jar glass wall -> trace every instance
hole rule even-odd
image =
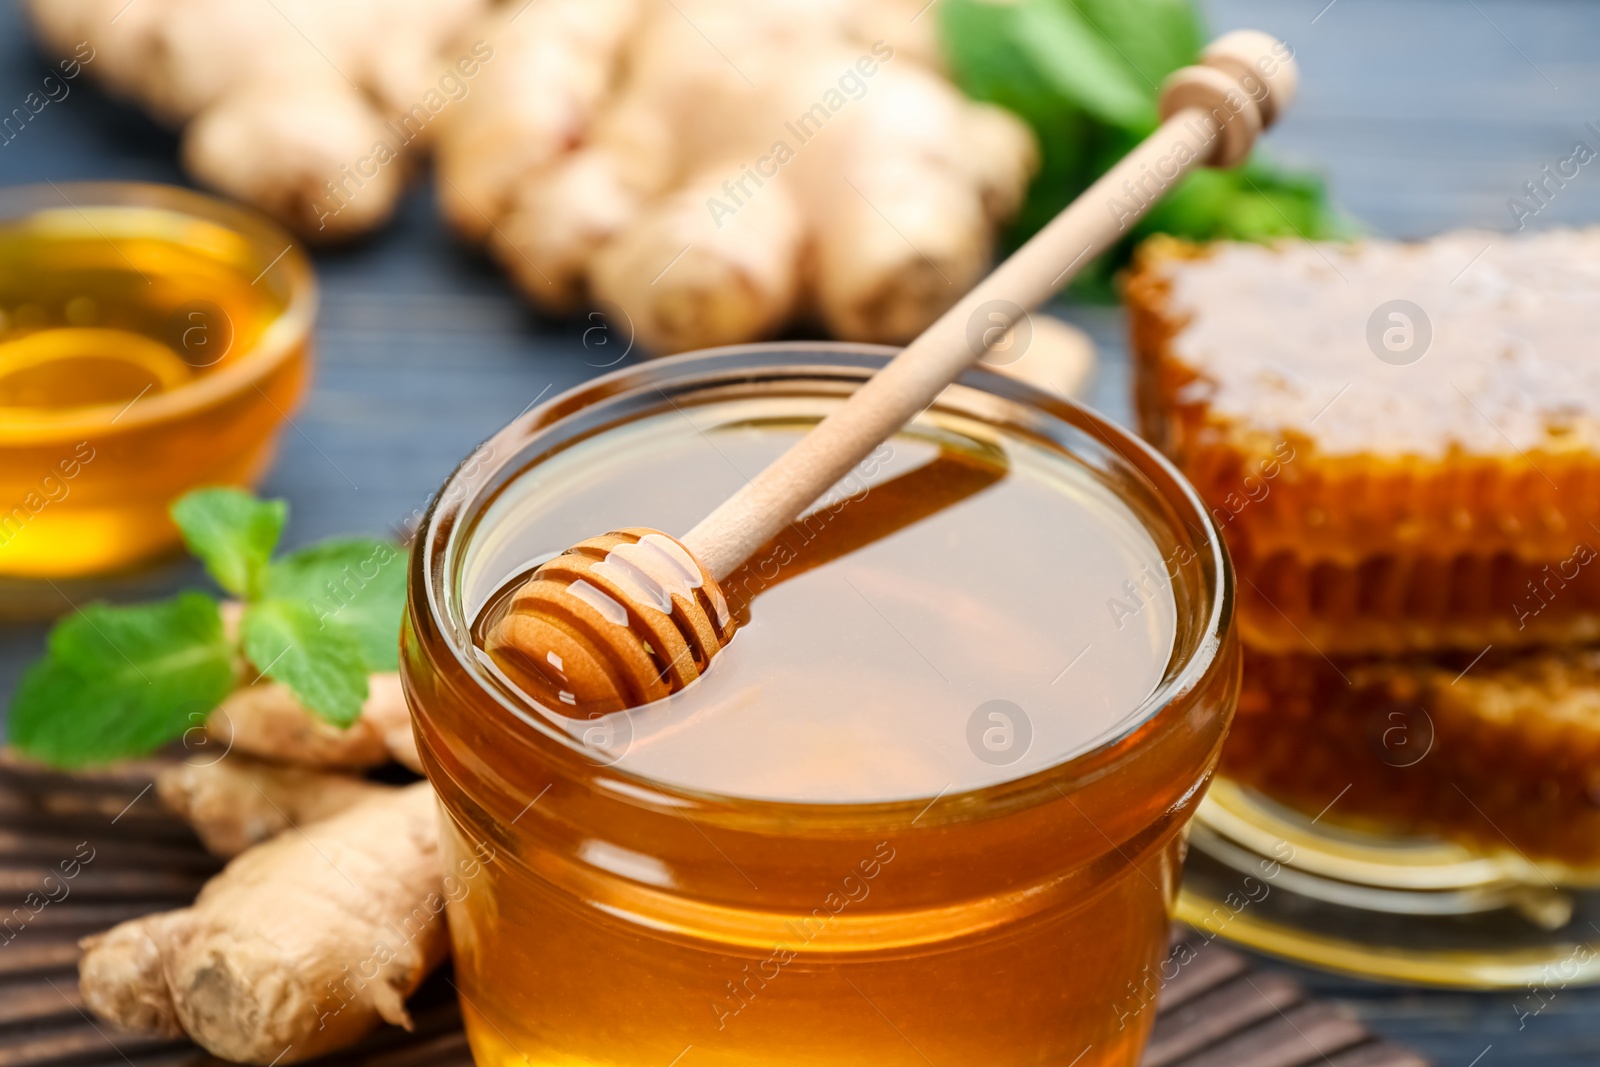
[[[767,458],[844,398],[891,353],[881,348],[814,344],[757,346],[676,357],[610,375],[532,411],[492,438],[450,477],[426,519],[413,555],[402,666],[425,766],[441,797],[458,988],[479,1064],[988,1063],[1135,1064],[1156,1005],[1128,991],[1158,987],[1188,821],[1215,764],[1239,686],[1229,565],[1205,510],[1165,460],[1101,417],[986,371],[968,374],[815,513],[795,552],[757,557],[772,568],[729,577],[730,599],[749,620],[703,678],[667,701],[587,721],[532,703],[472,644],[473,619],[508,576],[539,557],[619,525],[652,525],[679,534]],[[962,686],[983,672],[1005,700],[977,700]]]

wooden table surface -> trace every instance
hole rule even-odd
[[[1566,157],[1577,140],[1597,141],[1583,124],[1600,120],[1600,6],[1563,0],[1213,0],[1206,5],[1215,31],[1251,25],[1289,40],[1302,64],[1304,83],[1295,111],[1268,143],[1278,159],[1322,169],[1340,202],[1372,232],[1422,237],[1458,226],[1513,229],[1507,200],[1544,165]],[[431,189],[414,189],[395,224],[362,246],[317,256],[323,303],[317,338],[320,360],[315,390],[284,438],[280,459],[264,489],[291,501],[290,542],[388,529],[416,513],[457,460],[546,389],[561,390],[595,374],[602,355],[583,346],[583,323],[543,321],[521,304],[490,263],[451,242],[433,207]],[[1296,971],[1315,991],[1344,1001],[1376,1030],[1418,1050],[1444,1067],[1571,1067],[1600,1063],[1600,991],[1559,989],[1537,1016],[1526,1016],[1526,993],[1475,994],[1403,989]],[[107,178],[179,182],[174,138],[81,81],[0,149],[0,184]],[[1092,402],[1119,420],[1129,415],[1122,319],[1113,307],[1062,306],[1058,311],[1093,332],[1104,354]],[[0,0],[0,112],[10,112],[48,71],[32,50],[13,0]],[[1540,226],[1600,220],[1600,176],[1584,170],[1536,220]],[[82,593],[120,599],[147,596],[202,579],[193,566],[174,563]],[[0,624],[0,693],[9,693],[19,671],[42,648],[43,624]],[[0,595],[24,599],[37,594],[6,585]]]

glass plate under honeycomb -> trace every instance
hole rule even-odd
[[[1226,777],[1217,778],[1194,820],[1177,915],[1206,938],[1220,937],[1263,952],[1336,971],[1379,980],[1452,987],[1523,989],[1511,1006],[1520,1014],[1536,1015],[1553,990],[1600,982],[1600,890],[1562,881],[1563,869],[1527,863],[1509,852],[1489,856],[1438,839],[1358,830],[1288,808]]]
[[[1196,820],[1181,912],[1186,921],[1266,951],[1370,977],[1448,985],[1493,986],[1600,981],[1600,650],[1538,650],[1484,656],[1341,661],[1247,652],[1240,708],[1224,751],[1221,775]]]

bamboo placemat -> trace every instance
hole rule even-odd
[[[84,778],[0,765],[0,1067],[197,1067],[219,1063],[190,1042],[128,1034],[88,1015],[76,987],[77,939],[136,915],[186,905],[221,862],[205,853],[185,824],[162,810],[152,794],[153,762]],[[1376,1038],[1344,1009],[1312,998],[1282,974],[1256,970],[1243,956],[1192,932],[1178,930],[1174,947],[1187,942],[1186,961],[1164,988],[1144,1067],[1429,1067],[1419,1056]],[[448,976],[438,973],[411,1000],[415,1031],[384,1028],[358,1045],[319,1062],[334,1067],[470,1067],[471,1059]]]

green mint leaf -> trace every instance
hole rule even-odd
[[[1039,143],[1041,165],[1007,240],[1018,243],[1035,233],[1154,128],[1158,87],[1169,71],[1197,61],[1204,36],[1198,5],[1189,0],[944,0],[938,6],[941,42],[955,81],[969,97],[1007,108],[1031,126]],[[1271,240],[1288,234],[1323,240],[1353,237],[1359,228],[1333,206],[1316,176],[1275,168],[1257,154],[1244,167],[1230,171],[1196,170],[1172,190],[1111,251],[1082,267],[1071,288],[1082,298],[1114,300],[1113,276],[1139,240],[1157,231],[1196,239]]]
[[[983,0],[944,0],[938,10],[942,48],[958,83],[972,98],[998,103],[1022,114],[1032,111],[1059,111],[1061,102],[1041,79],[1018,47],[1010,31],[1013,14],[1009,9]],[[1047,109],[1039,105],[1055,105]]]
[[[58,623],[50,634],[47,654],[24,673],[9,710],[9,741],[24,753],[58,767],[71,768],[144,755],[199,725],[237,683],[233,651],[225,637],[217,603],[202,594],[186,593],[167,601],[127,607],[92,604]]]
[[[267,563],[281,535],[287,516],[287,504],[280,500],[263,501],[242,490],[222,487],[192,490],[173,504],[170,515],[179,527],[190,552],[200,559],[219,586],[235,596],[250,599],[259,597]]]
[[[347,632],[359,644],[368,670],[373,672],[397,670],[399,635],[405,601],[406,554],[391,543],[369,539],[342,539],[322,542],[287,555],[272,564],[266,577],[265,595],[271,598],[298,601],[310,609],[325,629]]]
[[[313,610],[300,601],[273,598],[250,604],[242,618],[241,633],[245,655],[260,673],[285,684],[306,707],[335,726],[348,727],[356,721],[368,692],[366,663],[357,639],[342,629],[323,626]]]
[[[1074,0],[1074,5],[1135,71],[1153,101],[1158,95],[1158,87],[1166,76],[1180,67],[1196,62],[1206,40],[1200,14],[1192,0]]]
[[[1156,119],[1155,90],[1149,87],[1100,30],[1072,5],[1058,0],[1024,0],[1006,8],[1011,14],[1010,32],[1014,41],[1035,66],[1041,78],[1092,116],[1110,125],[1128,128],[1153,127]]]
[[[1195,171],[1144,218],[1133,231],[1137,239],[1158,231],[1201,241],[1214,239],[1255,240],[1300,236],[1316,241],[1351,236],[1350,230],[1337,213],[1328,206],[1323,187],[1316,177],[1279,170],[1255,155],[1240,169]]]

